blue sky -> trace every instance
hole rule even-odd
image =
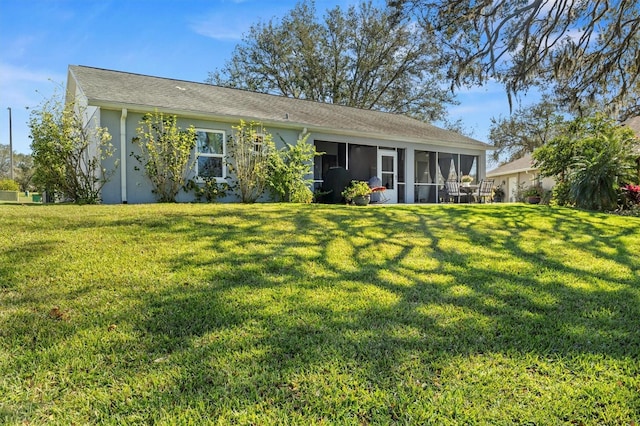
[[[206,79],[209,72],[222,67],[251,24],[259,21],[282,16],[295,6],[295,0],[30,0],[0,0],[0,144],[9,144],[9,107],[11,108],[14,152],[30,153],[27,122],[30,108],[37,107],[43,99],[50,98],[57,86],[65,84],[68,64],[83,65],[136,73],[200,82]],[[463,118],[465,128],[472,132],[475,138],[486,142],[491,116],[508,115],[508,102],[502,88],[495,85],[458,92],[457,99],[462,103],[449,109],[451,120]],[[319,13],[338,5],[345,7],[351,4],[357,4],[360,0],[316,0],[316,7]],[[385,0],[375,0],[380,5]]]

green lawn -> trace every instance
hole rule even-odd
[[[586,424],[628,425],[640,423],[640,219],[529,205],[370,206],[365,208],[318,205],[180,205],[94,206],[0,205],[0,424],[201,424],[206,421],[216,424]]]

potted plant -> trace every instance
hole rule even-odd
[[[370,200],[371,189],[366,182],[362,181],[352,180],[350,184],[342,191],[342,195],[348,203],[352,203],[356,205],[365,205],[369,204]]]
[[[462,185],[463,186],[468,187],[472,183],[474,179],[469,175],[463,175],[460,180]]]
[[[543,196],[543,191],[542,187],[538,185],[534,185],[524,190],[523,195],[528,204],[539,204],[541,200],[542,194]]]
[[[500,202],[504,199],[505,193],[504,189],[503,189],[502,185],[499,185],[493,188],[493,201],[496,202]]]

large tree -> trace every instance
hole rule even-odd
[[[33,159],[30,154],[25,154],[14,152],[13,153],[13,163],[14,167],[13,174],[14,179],[19,185],[21,191],[29,191],[34,189],[32,182],[34,172]],[[11,161],[10,156],[10,146],[6,145],[0,144],[0,179],[8,179],[11,177],[10,166]]]
[[[483,83],[491,77],[505,84],[509,98],[538,84],[554,91],[563,103],[579,110],[593,102],[606,106],[609,111],[617,114],[623,119],[628,116],[640,114],[640,14],[637,0],[478,0],[388,0],[389,7],[396,9],[399,17],[418,20],[426,31],[438,40],[444,55],[444,63],[448,65],[448,76],[455,85]]]
[[[9,178],[11,174],[11,170],[10,149],[9,145],[0,144],[0,179]],[[15,172],[15,166],[14,169]]]
[[[213,84],[361,108],[408,114],[427,120],[444,119],[446,103],[453,103],[452,95],[442,84],[441,65],[435,60],[437,47],[418,27],[409,22],[396,19],[391,9],[374,7],[370,2],[363,2],[359,7],[351,6],[346,11],[338,7],[326,12],[322,20],[317,17],[314,1],[304,0],[280,20],[273,19],[268,22],[254,24],[222,69],[211,73],[207,81]]]
[[[544,145],[555,136],[564,120],[563,116],[558,110],[555,104],[548,99],[543,99],[540,103],[527,107],[519,107],[508,117],[499,117],[491,119],[489,138],[496,149],[491,153],[493,161],[502,161],[508,162],[522,157],[528,153],[532,153],[535,149]]]

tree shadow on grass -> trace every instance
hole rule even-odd
[[[620,240],[633,235],[633,229],[584,220],[551,209],[545,223],[528,223],[532,211],[526,208],[502,209],[461,208],[448,210],[413,207],[386,209],[277,209],[267,218],[245,210],[234,218],[213,217],[211,228],[194,227],[189,237],[202,241],[215,256],[199,260],[188,254],[171,260],[173,271],[203,270],[207,284],[198,289],[173,288],[147,300],[148,319],[140,328],[155,337],[150,351],[163,351],[182,365],[185,371],[176,384],[181,401],[222,399],[219,407],[255,408],[264,400],[274,407],[314,415],[328,409],[340,412],[339,398],[313,402],[313,395],[336,388],[322,380],[341,381],[345,394],[361,395],[377,388],[387,395],[397,391],[413,375],[435,383],[440,370],[453,358],[489,354],[532,354],[541,358],[555,357],[572,358],[592,355],[618,361],[637,360],[640,347],[636,320],[640,315],[637,260]],[[549,237],[560,240],[563,247],[631,270],[622,277],[619,270],[590,271],[552,255],[544,243]],[[370,412],[359,420],[393,419],[393,406],[378,417]],[[481,246],[482,259],[473,256],[475,246]],[[229,241],[243,250],[230,250]],[[277,232],[272,229],[274,218],[279,224]],[[404,390],[409,395],[415,396],[415,390]],[[510,264],[500,268],[501,260]]]
[[[105,387],[122,386],[144,403],[136,406],[126,392],[112,394],[108,407],[92,406],[96,412],[151,422],[193,411],[193,418],[222,417],[240,422],[275,423],[294,417],[300,423],[319,422],[367,423],[417,420],[406,416],[419,405],[425,412],[447,406],[437,402],[448,379],[452,381],[451,365],[466,365],[465,361],[495,357],[563,360],[581,376],[588,375],[586,356],[604,360],[622,371],[620,390],[635,386],[631,377],[638,374],[640,291],[638,286],[637,221],[625,225],[604,215],[573,215],[570,210],[548,209],[542,217],[534,207],[497,208],[492,206],[384,206],[361,209],[338,206],[231,206],[165,208],[152,216],[77,219],[62,227],[74,231],[118,232],[128,245],[153,240],[161,250],[141,264],[159,271],[153,282],[139,284],[132,307],[119,312],[103,311],[115,324],[133,327],[134,342],[116,331],[102,336],[94,355],[109,374]],[[89,318],[48,337],[54,358],[58,344],[73,333],[90,331],[95,325]],[[14,255],[23,248],[35,263],[52,248],[12,247]],[[499,390],[481,386],[482,398],[468,396],[471,405],[496,397]],[[605,260],[602,270],[555,251],[556,246],[581,259]],[[71,298],[90,297],[94,282],[67,294]],[[515,374],[520,366],[485,373],[497,382],[501,373]],[[5,265],[0,273],[13,280],[19,275]],[[637,391],[625,404],[640,409]],[[434,418],[454,419],[454,415],[433,412]],[[15,315],[12,330],[22,318]]]

